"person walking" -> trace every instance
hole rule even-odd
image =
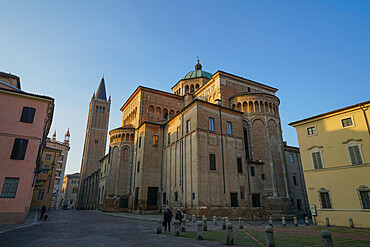
[[[46,207],[44,204],[41,209],[41,215],[40,219],[42,220],[46,211]]]
[[[181,223],[183,216],[180,210],[181,209],[177,209],[176,215],[175,218],[177,220],[179,220],[180,224],[181,227]]]
[[[168,227],[168,231],[170,232],[170,225],[172,218],[172,212],[168,206],[166,210],[164,213],[164,224],[165,230],[163,231],[166,231],[167,229],[167,225]]]

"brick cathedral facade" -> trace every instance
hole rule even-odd
[[[90,176],[91,200],[81,207],[88,209],[98,208],[104,211],[127,211],[131,212],[160,211],[166,207],[186,209],[189,214],[242,216],[251,219],[263,218],[267,215],[292,215],[294,210],[290,196],[290,189],[279,111],[280,100],[274,95],[278,89],[222,71],[212,74],[203,70],[199,60],[194,69],[172,87],[172,93],[139,86],[121,108],[122,114],[122,125],[110,131],[109,153],[105,155],[101,155],[94,174]]]

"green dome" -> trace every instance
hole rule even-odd
[[[192,71],[186,74],[186,76],[182,79],[189,79],[205,77],[206,78],[211,79],[212,75],[211,73],[204,71],[202,71],[202,66],[199,62],[199,58],[197,61],[197,64],[195,66],[195,71]]]

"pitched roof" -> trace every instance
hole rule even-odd
[[[104,77],[103,77],[100,82],[98,89],[96,93],[96,97],[97,99],[101,99],[106,101],[107,100],[106,93],[105,84]]]

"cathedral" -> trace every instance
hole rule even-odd
[[[103,78],[96,93],[91,98],[82,165],[78,205],[79,209],[98,209],[105,211],[146,213],[151,212],[161,212],[165,207],[185,209],[188,214],[225,216],[255,219],[281,215],[292,216],[295,212],[294,200],[291,196],[291,183],[288,175],[285,145],[283,141],[279,111],[280,100],[275,94],[278,89],[219,70],[214,74],[204,71],[198,60],[194,71],[189,72],[172,87],[172,93],[139,86],[122,106],[122,126],[109,131],[109,152],[104,154],[108,126],[110,99],[106,100],[105,83]],[[299,210],[305,210],[306,205]]]

